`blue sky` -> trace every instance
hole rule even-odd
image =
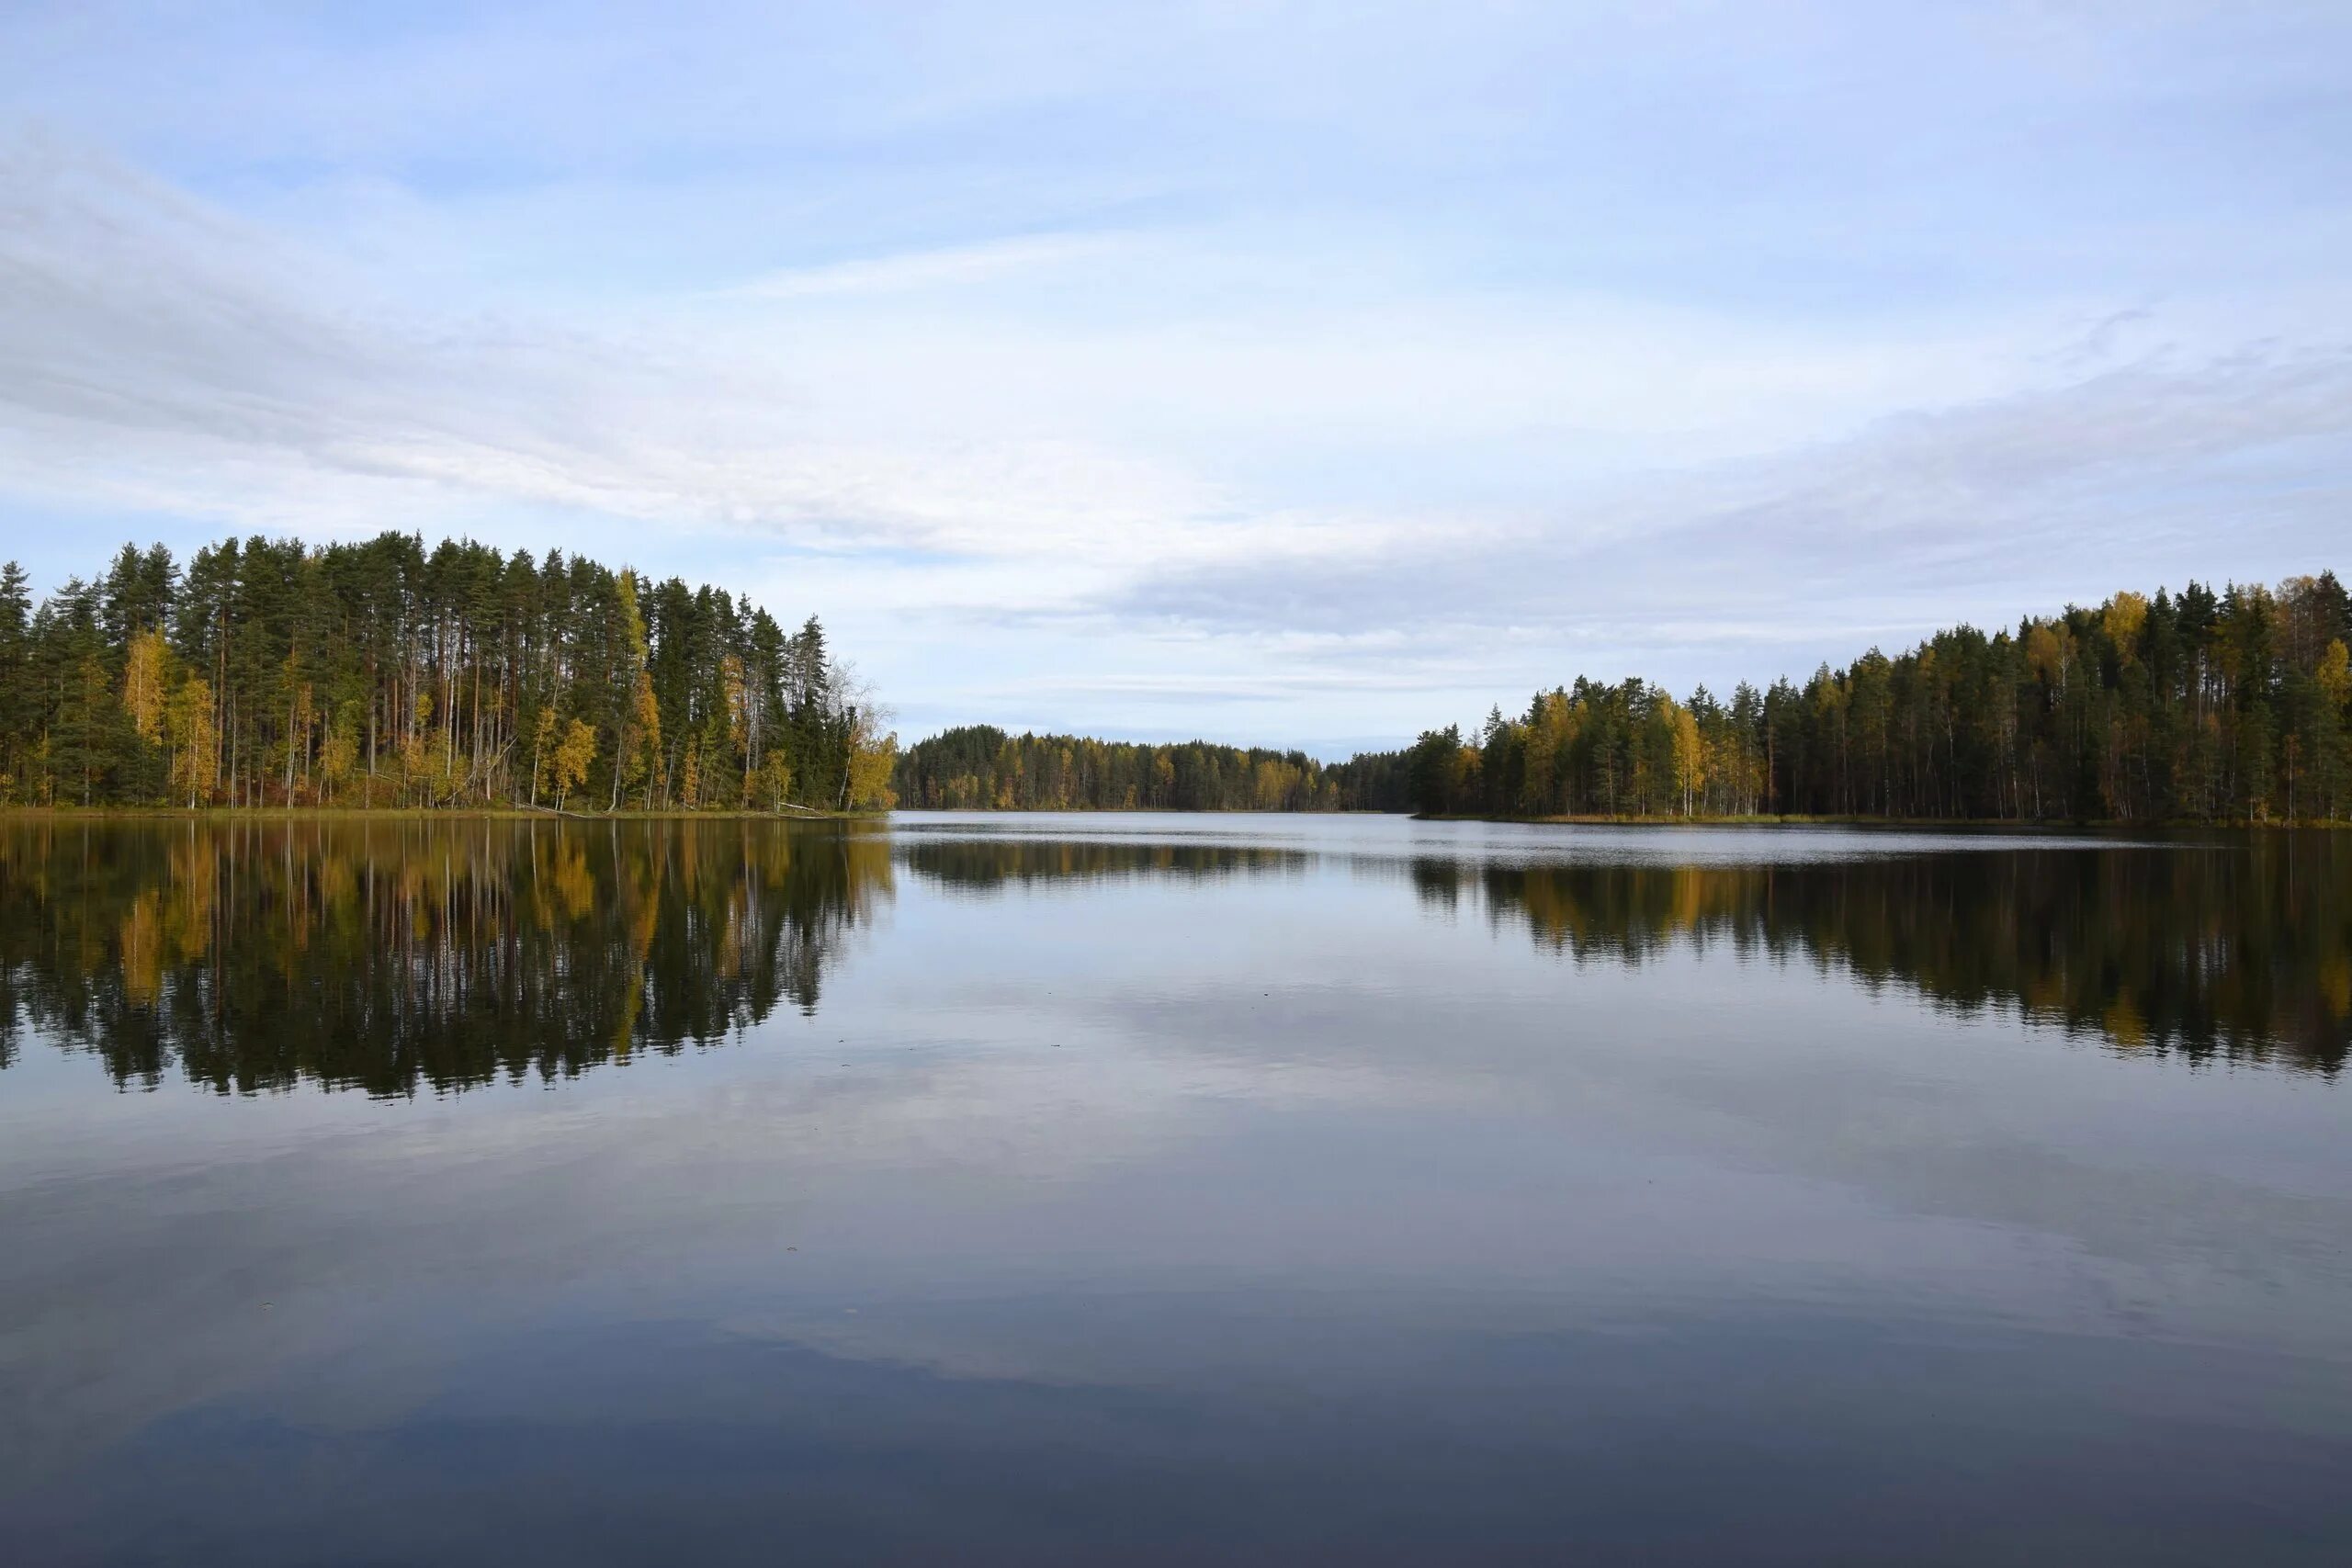
[[[186,547],[231,530],[343,536],[390,527],[573,549],[747,591],[789,619],[819,612],[913,735],[956,721],[1349,748],[1477,714],[1580,672],[1718,687],[2131,587],[2352,565],[2352,9],[2338,4],[711,6],[25,5],[0,10],[0,533],[46,587],[130,537]]]

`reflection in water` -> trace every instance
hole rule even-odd
[[[1758,863],[1695,865],[1625,860],[1506,861],[1444,855],[1343,857],[1359,881],[1406,881],[1425,911],[1444,917],[1479,898],[1497,923],[1524,926],[1541,945],[1582,961],[1637,963],[1675,942],[1839,966],[1867,985],[1903,984],[1962,1014],[2000,1007],[2127,1048],[2341,1071],[2352,1036],[2352,843],[2340,834],[2268,834],[2217,842],[1967,848]],[[1105,841],[994,841],[984,839],[916,840],[899,857],[916,874],[960,889],[1135,875],[1192,877],[1301,873],[1316,857],[1291,849]]]
[[[1539,943],[1583,961],[1635,962],[1673,942],[1840,966],[1870,986],[1899,982],[1961,1013],[2008,1007],[2035,1021],[2102,1036],[2117,1047],[2312,1066],[2331,1076],[2341,1070],[2352,1035],[2352,845],[2338,835],[2268,836],[2240,844],[1957,852],[1744,866],[1483,865],[1417,859],[1411,872],[1421,897],[1451,908],[1475,886],[1494,919],[1523,925]]]
[[[0,998],[24,1054],[0,1079],[0,1562],[758,1563],[812,1561],[1922,1562],[2340,1562],[2352,1436],[2352,1168],[2341,1099],[2352,837],[2179,841],[1764,830],[1556,830],[1367,819],[916,821],[882,832],[809,824],[413,821],[0,825]],[[120,1084],[359,1087],[384,1095],[115,1093]],[[729,1048],[569,1079],[593,1062],[723,1039]],[[2158,1048],[2301,1069],[2169,1070]],[[2093,1030],[2113,1051],[2063,1049],[2057,1027]]]
[[[305,1079],[390,1096],[460,1089],[503,1077],[570,1076],[615,1057],[718,1042],[788,1003],[813,1011],[824,969],[892,888],[887,840],[834,826],[748,823],[308,822],[37,824],[0,831],[0,1050],[12,1056],[20,1021],[62,1043],[96,1052],[119,1084],[155,1085],[175,1064],[192,1081],[225,1092],[284,1089]]]
[[[1303,874],[1315,858],[1301,851],[1273,846],[1123,842],[1104,840],[948,839],[909,834],[899,844],[899,858],[910,871],[944,887],[976,892],[1059,882],[1100,882],[1145,877],[1205,881],[1243,874]]]
[[[1577,960],[1635,964],[1671,943],[1835,965],[1870,986],[1897,982],[1962,1013],[1994,1007],[2141,1049],[2341,1071],[2352,1032],[2352,842],[2340,835],[2269,835],[2219,844],[2002,847],[1704,865],[1583,856],[1574,838],[1548,842],[1565,860],[1372,855],[1279,845],[881,833],[824,823],[305,822],[21,824],[0,833],[0,1066],[12,1061],[22,1025],[98,1055],[118,1083],[153,1086],[173,1067],[220,1092],[282,1089],[304,1080],[394,1097],[535,1075],[550,1080],[616,1057],[722,1041],[787,1004],[814,1012],[825,967],[892,893],[893,864],[957,895],[1136,879],[1193,883],[1344,870],[1369,898],[1396,885],[1439,919],[1473,907]]]

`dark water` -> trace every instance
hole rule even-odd
[[[2352,1562],[2352,836],[2116,840],[1801,831],[1534,830],[1364,818],[901,818],[892,832],[763,825],[16,825],[0,831],[0,1563],[489,1563],[940,1562]]]

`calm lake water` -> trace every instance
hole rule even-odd
[[[1377,818],[901,816],[889,829],[732,823],[44,823],[0,828],[0,1561],[12,1564],[941,1562],[2347,1562],[2352,1550],[2352,835],[2139,839],[1802,830],[1525,829]]]

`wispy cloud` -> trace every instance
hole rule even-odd
[[[693,528],[752,531],[811,548],[922,546],[990,553],[1139,523],[1168,511],[1174,481],[1144,460],[1054,436],[899,446],[888,428],[827,429],[817,389],[702,330],[574,322],[522,311],[449,320],[371,297],[362,279],[102,157],[47,137],[0,143],[0,473],[21,489],[246,523],[324,526],[493,502],[591,512]]]
[[[904,293],[1001,278],[1014,274],[1048,270],[1076,259],[1097,259],[1115,255],[1125,238],[1114,232],[1024,236],[978,243],[882,255],[779,271],[721,290],[723,296],[751,299],[796,299],[843,295]]]
[[[2260,347],[2192,367],[2143,363],[2060,387],[1883,420],[1851,436],[1764,459],[1657,475],[1594,497],[1579,510],[1477,538],[1429,535],[1340,559],[1295,560],[1272,553],[1247,563],[1176,570],[1125,587],[1101,607],[1106,615],[1255,634],[1312,626],[1334,634],[1376,623],[1450,651],[1511,642],[1554,661],[1551,674],[1771,675],[1792,649],[1853,653],[1875,640],[1908,641],[1961,614],[1996,622],[2066,599],[2215,572],[2252,576],[2320,569],[2352,494],[2352,348],[2290,352]]]
[[[277,13],[28,4],[0,14],[0,508],[190,538],[225,527],[458,530],[531,547],[608,540],[645,567],[702,571],[823,612],[907,713],[1132,730],[1387,734],[1582,671],[1722,682],[2138,582],[2310,569],[2338,549],[2351,473],[2351,142],[2341,69],[2352,22],[2330,6],[1885,7],[1850,3],[1555,8],[940,6],[914,25],[854,6],[686,3],[684,10],[368,12],[297,28]],[[23,550],[63,570],[91,552],[62,528],[22,527]]]

